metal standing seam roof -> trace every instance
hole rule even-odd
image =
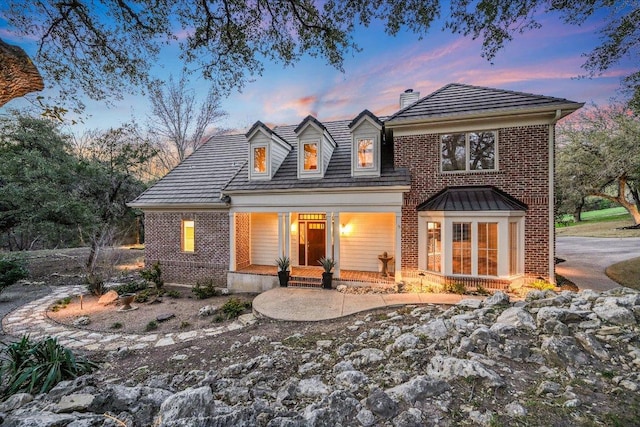
[[[536,108],[553,110],[554,108],[562,106],[567,109],[572,110],[580,107],[584,104],[565,99],[514,91],[497,89],[456,83],[451,83],[441,88],[390,116],[385,122],[391,124],[414,120],[452,116],[460,116],[486,113],[536,109]]]
[[[417,211],[514,211],[518,210],[525,211],[529,208],[527,205],[515,198],[493,186],[466,186],[462,187],[449,187],[441,191],[416,207]]]

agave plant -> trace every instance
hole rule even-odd
[[[85,373],[89,373],[99,367],[96,363],[84,358],[77,358],[70,349],[66,348],[58,343],[56,338],[48,337],[39,341],[31,341],[28,336],[23,336],[20,341],[8,345],[2,352],[2,365],[0,372],[3,378],[7,376],[5,395],[11,395],[21,391],[32,393],[46,393],[60,381],[73,379]]]
[[[336,263],[334,259],[326,257],[323,257],[318,260],[318,262],[323,268],[325,273],[331,273],[332,269],[335,267]]]

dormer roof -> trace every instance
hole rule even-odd
[[[318,127],[323,131],[326,131],[326,127],[318,120],[314,117],[310,115],[309,115],[294,129],[294,133],[297,134],[304,130],[305,127],[312,123]]]
[[[371,121],[379,126],[379,128],[382,128],[383,124],[383,122],[375,115],[371,112],[369,110],[365,109],[352,120],[348,125],[349,129],[353,129],[353,127],[360,123],[361,120],[366,117],[370,119],[371,119]]]
[[[290,148],[292,148],[292,145],[267,126],[259,120],[256,121],[245,135],[245,136],[249,141],[257,130],[261,130],[273,137],[275,137],[282,143],[286,145]]]

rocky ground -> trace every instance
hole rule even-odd
[[[14,396],[0,404],[4,426],[425,426],[474,425],[497,426],[621,426],[640,425],[640,334],[640,292],[621,288],[607,293],[534,291],[522,302],[510,302],[507,295],[498,293],[482,303],[469,299],[454,307],[414,306],[370,312],[328,322],[308,323],[279,322],[261,318],[252,326],[207,340],[139,352],[122,348],[114,352],[91,355],[103,362],[101,369],[92,375],[59,384],[48,394],[33,396],[24,394]]]

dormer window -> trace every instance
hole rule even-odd
[[[269,180],[273,177],[292,148],[290,144],[283,139],[261,122],[257,121],[252,127],[246,135],[249,145],[248,159],[249,163],[248,172],[249,180]]]
[[[351,169],[353,177],[362,176],[380,176],[381,150],[382,122],[372,113],[365,109],[348,125],[351,130],[352,140],[352,165]]]
[[[359,169],[370,169],[374,167],[374,139],[370,138],[357,138],[357,163],[356,167]]]
[[[317,170],[318,166],[318,145],[317,141],[312,143],[303,143],[304,159],[304,171],[313,171]]]
[[[256,174],[265,174],[267,171],[267,148],[264,146],[260,147],[253,147],[253,172]]]
[[[298,150],[297,154],[298,174],[298,179],[316,179],[323,178],[329,164],[333,152],[337,145],[333,138],[324,125],[315,118],[311,116],[307,116],[294,131],[297,137],[297,142]]]

